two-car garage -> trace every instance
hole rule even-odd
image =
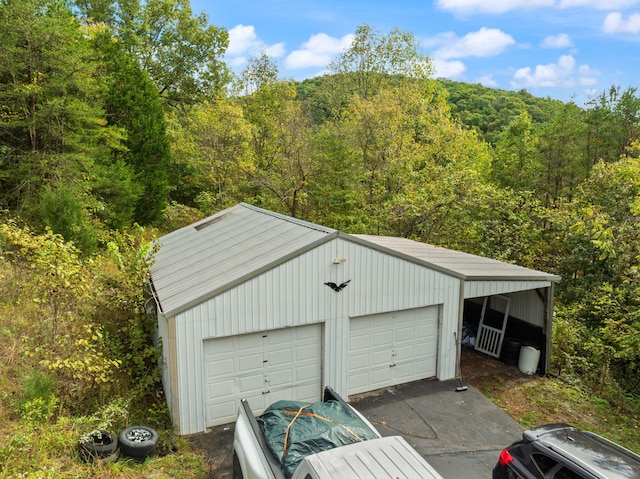
[[[554,284],[559,278],[549,274],[399,238],[350,235],[244,204],[240,204],[160,238],[160,247],[151,271],[152,288],[157,307],[158,335],[161,340],[164,391],[177,433],[190,434],[235,420],[241,398],[247,398],[254,412],[259,413],[273,401],[282,400],[319,401],[324,386],[331,386],[343,397],[425,378],[451,379],[457,375],[458,350],[455,339],[461,332],[465,300],[519,292],[514,310],[536,317],[531,320],[549,332]]]

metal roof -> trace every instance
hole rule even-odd
[[[530,280],[559,281],[557,276],[478,256],[437,247],[403,238],[366,235],[347,235],[336,230],[276,213],[243,203],[238,204],[159,238],[160,247],[151,270],[151,280],[158,305],[166,316],[175,315],[288,260],[338,236],[409,260],[463,279],[480,280]]]
[[[418,260],[424,264],[435,269],[455,276],[465,280],[510,280],[533,281],[560,281],[560,277],[555,275],[488,258],[439,247],[399,237],[364,235],[351,235],[354,237],[376,245],[390,252],[402,254],[411,259]]]
[[[159,238],[160,247],[151,270],[151,277],[156,298],[163,313],[169,316],[181,312],[214,296],[225,290],[329,239],[338,233],[334,230],[255,207],[243,202],[195,223],[177,230]]]

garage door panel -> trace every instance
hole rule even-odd
[[[274,351],[270,351],[266,360],[269,367],[273,367],[286,366],[291,365],[293,358],[293,352],[289,349],[281,349]]]
[[[251,407],[256,414],[260,414],[274,399],[275,395],[282,399],[289,399],[305,401],[321,399],[321,325],[315,324],[301,327],[208,340],[204,342],[205,381],[205,406],[207,427],[235,421],[241,398],[247,398]]]
[[[371,351],[371,354],[369,356],[369,364],[375,367],[381,367],[390,365],[391,355],[391,350],[383,350],[381,351]]]
[[[227,375],[231,376],[235,375],[236,368],[235,364],[235,358],[232,357],[218,360],[214,360],[210,358],[207,363],[208,378],[218,378]]]
[[[409,310],[352,319],[350,323],[349,356],[349,395],[420,379],[435,376],[436,370],[438,322],[438,306],[413,310]],[[368,352],[365,345],[369,345]]]
[[[402,342],[413,342],[418,337],[417,332],[417,327],[413,325],[396,328],[395,333],[395,343]]]
[[[245,375],[237,377],[237,388],[234,390],[243,394],[248,394],[251,392],[260,391],[263,389],[264,379],[264,374],[259,373],[257,374]]]
[[[391,373],[392,369],[388,366],[383,369],[374,370],[370,372],[371,383],[378,388],[384,387],[390,383],[392,378]]]
[[[250,335],[242,335],[234,337],[234,341],[219,341],[216,346],[216,349],[228,353],[237,351],[243,353],[248,350],[252,351],[262,346],[263,341],[262,334],[252,334]]]
[[[354,355],[350,357],[350,370],[353,371],[363,369],[368,369],[370,363],[369,358],[369,353]]]
[[[369,339],[370,339],[368,334],[364,335],[352,336],[351,335],[349,343],[350,347],[350,351],[363,351],[361,350],[368,351],[370,348],[370,343]]]
[[[242,373],[254,371],[262,368],[263,358],[262,354],[251,354],[251,355],[235,357],[233,359],[237,362],[237,366],[233,372],[242,374]],[[217,364],[214,368],[217,369]]]
[[[395,354],[395,362],[397,363],[401,361],[408,360],[412,360],[418,356],[418,351],[422,348],[419,348],[412,344],[409,345],[397,346],[392,347]]]
[[[371,346],[375,348],[388,347],[390,343],[391,338],[389,336],[389,331],[385,330],[375,329],[372,338],[372,342]]]

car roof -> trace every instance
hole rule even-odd
[[[535,442],[557,453],[590,472],[598,477],[610,479],[640,478],[640,456],[619,445],[591,432],[584,431],[566,424],[551,424],[528,430],[523,433],[524,440],[528,442]]]

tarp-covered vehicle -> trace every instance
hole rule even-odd
[[[242,400],[234,435],[233,479],[311,479],[370,478],[443,479],[401,436],[381,437],[377,430],[359,413],[330,388],[325,388],[324,402],[308,403],[293,401],[279,401],[269,406],[259,418],[255,418],[246,400]]]

